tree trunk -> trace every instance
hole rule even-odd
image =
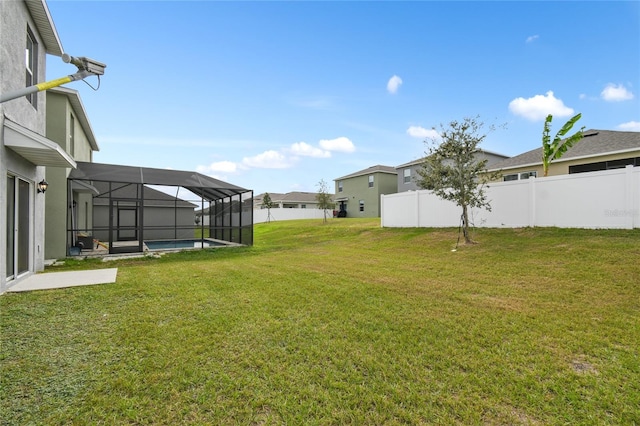
[[[469,233],[469,229],[468,212],[467,206],[466,204],[462,206],[463,208],[463,235],[465,240],[465,244],[475,244],[475,243],[471,238]]]

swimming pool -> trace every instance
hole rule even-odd
[[[220,246],[224,246],[226,244],[215,241],[209,240],[203,240],[197,239],[183,239],[181,240],[159,240],[145,241],[146,246],[150,250],[159,250],[178,249],[201,248]]]

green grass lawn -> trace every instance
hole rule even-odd
[[[118,266],[116,284],[27,293],[11,293],[0,296],[0,418],[3,424],[167,424],[261,425],[266,424],[497,424],[553,425],[558,424],[640,424],[640,230],[478,229],[473,237],[481,243],[451,251],[457,241],[457,229],[381,229],[378,220],[336,219],[323,226],[321,220],[281,222],[256,225],[254,247],[215,249],[167,255],[159,259],[139,259],[105,263],[93,261],[69,262],[59,270]]]

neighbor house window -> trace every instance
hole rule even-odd
[[[374,176],[372,175],[371,174],[368,178],[368,187],[370,188],[374,187]]]
[[[340,181],[338,183],[338,192],[343,192],[343,183],[344,182]]]
[[[27,36],[25,54],[26,76],[25,87],[29,87],[33,85],[37,84],[37,44],[33,35],[30,29],[27,29]],[[37,100],[36,93],[25,95],[29,102],[35,107],[37,106]]]
[[[530,171],[528,172],[517,173],[513,174],[503,175],[503,181],[511,181],[528,179],[532,177],[537,177],[537,172],[535,171]]]
[[[301,203],[300,208],[305,209],[306,209],[307,205],[306,207],[306,204],[302,204]]]
[[[411,179],[411,169],[404,169],[403,174],[403,181],[405,184],[410,183]]]
[[[631,165],[635,167],[640,165],[640,157],[632,157],[623,159],[606,161],[569,166],[569,174],[615,169],[622,168],[626,167],[627,165]]]
[[[537,177],[537,172],[533,171],[531,172],[526,172],[520,173],[520,179],[528,179],[531,177]]]
[[[364,200],[359,200],[359,210],[360,212],[364,212]]]

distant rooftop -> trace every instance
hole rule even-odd
[[[420,164],[424,162],[426,157],[421,157],[421,158],[405,163],[395,167],[395,169],[399,169],[408,167]],[[482,149],[480,149],[481,152],[487,155],[498,157],[505,159],[509,158],[509,156],[491,151]],[[496,160],[492,161],[490,159],[487,164],[489,166],[500,160]]]
[[[351,178],[359,176],[372,174],[377,173],[386,173],[390,174],[397,175],[397,172],[395,167],[386,166],[382,165],[376,165],[365,169],[333,180],[336,181]]]
[[[281,202],[286,203],[309,203],[316,202],[317,193],[313,192],[303,192],[295,191],[284,194],[268,192],[272,202],[277,203]],[[265,192],[254,197],[254,202],[261,203],[264,197]]]
[[[640,150],[640,132],[629,132],[591,129],[583,132],[583,138],[566,152],[557,162],[580,158],[586,158],[628,151],[633,151]],[[535,149],[507,159],[492,165],[492,170],[506,169],[534,165],[538,165],[542,164],[542,146]]]

